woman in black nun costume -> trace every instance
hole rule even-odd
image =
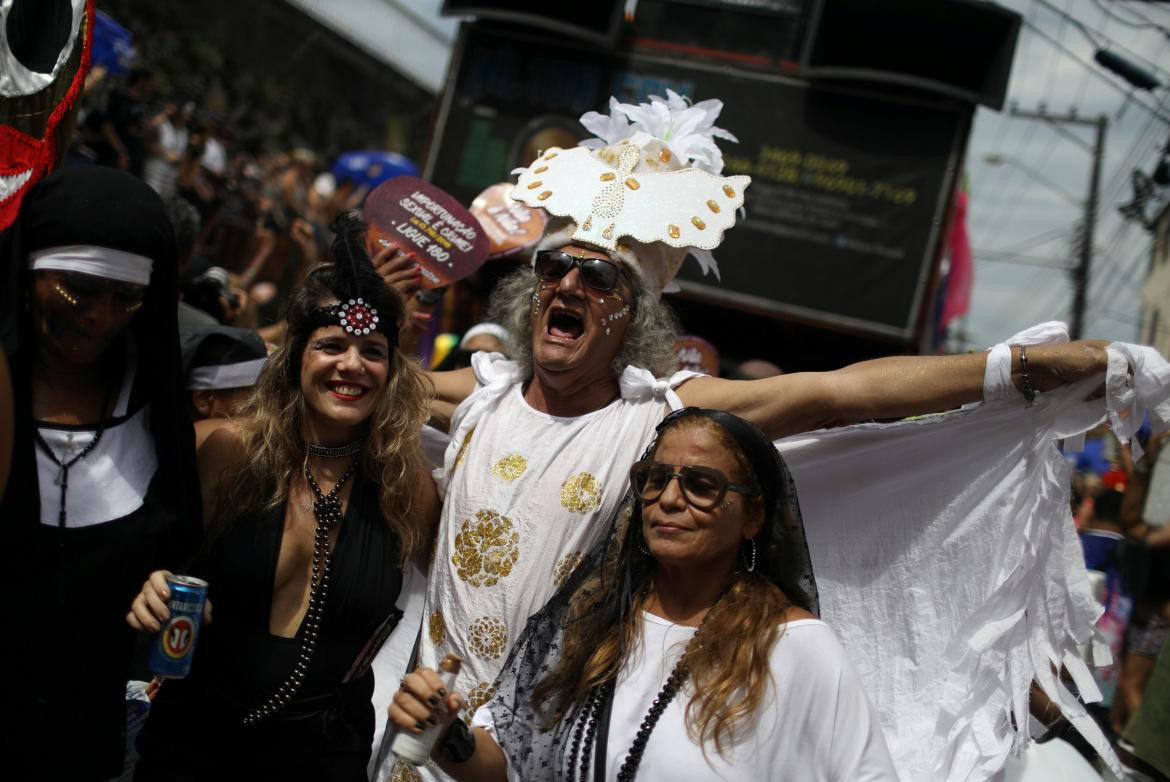
[[[180,568],[199,543],[200,507],[191,429],[182,394],[176,321],[177,275],[173,231],[161,200],[147,185],[127,173],[107,168],[65,168],[41,181],[27,194],[17,221],[0,238],[0,256],[12,303],[0,315],[0,334],[11,365],[15,403],[11,478],[0,505],[7,560],[0,588],[0,697],[8,726],[0,734],[0,776],[11,779],[106,779],[121,772],[125,750],[125,688],[135,635],[121,617],[146,575],[160,567]]]

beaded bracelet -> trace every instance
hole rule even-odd
[[[1028,368],[1028,364],[1025,347],[1021,344],[1020,349],[1021,383],[1021,391],[1026,403],[1025,407],[1031,407],[1034,403],[1037,393],[1035,388],[1031,384]]]

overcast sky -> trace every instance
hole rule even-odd
[[[1147,266],[1151,236],[1138,223],[1123,221],[1116,208],[1133,197],[1129,174],[1135,165],[1150,173],[1170,135],[1170,126],[1135,103],[1140,100],[1170,116],[1170,100],[1165,89],[1129,95],[1128,84],[1091,61],[1095,46],[1061,11],[1081,22],[1102,45],[1157,73],[1164,83],[1170,83],[1170,42],[1160,30],[1127,26],[1119,19],[1142,23],[1139,15],[1170,29],[1170,4],[1116,0],[1003,0],[1002,4],[1017,10],[1024,18],[1009,85],[1009,102],[1015,101],[1021,109],[1035,110],[1042,101],[1053,115],[1075,110],[1082,118],[1105,114],[1109,119],[1103,167],[1085,336],[1136,341],[1140,287]],[[1006,108],[1002,113],[978,109],[966,161],[971,200],[968,226],[976,256],[976,282],[971,311],[965,322],[966,347],[992,344],[1033,323],[1051,319],[1068,320],[1073,296],[1067,272],[1042,265],[1069,265],[1077,260],[1071,239],[1088,189],[1091,153],[1044,122],[1011,117]],[[1089,127],[1067,127],[1091,147],[1094,132]],[[995,154],[1006,159],[1000,166],[986,162],[986,156]],[[1072,53],[1060,53],[1055,41]]]

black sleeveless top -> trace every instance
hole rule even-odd
[[[332,554],[331,583],[315,651],[302,686],[294,700],[276,715],[245,729],[241,722],[246,711],[265,702],[287,678],[298,656],[303,625],[295,638],[276,637],[269,632],[272,596],[286,508],[282,505],[253,519],[238,519],[212,541],[191,570],[208,581],[214,620],[200,632],[190,677],[163,683],[137,745],[142,756],[135,779],[185,779],[241,770],[240,762],[271,775],[279,768],[283,779],[364,779],[373,734],[372,677],[367,664],[399,616],[394,606],[402,585],[398,539],[382,517],[375,485],[358,472]],[[202,755],[193,768],[191,747],[198,746]]]

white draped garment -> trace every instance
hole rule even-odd
[[[1085,401],[1101,382],[1097,378],[1041,395],[1030,408],[1011,385],[1009,345],[1068,340],[1063,324],[1041,324],[990,350],[985,378],[984,402],[955,412],[888,424],[863,424],[801,435],[776,442],[795,476],[821,602],[821,615],[840,638],[877,709],[895,763],[904,782],[980,782],[993,778],[1029,742],[1028,691],[1034,679],[1116,769],[1116,759],[1096,725],[1052,671],[1063,665],[1088,701],[1100,695],[1077,648],[1087,644],[1099,665],[1108,662],[1108,649],[1093,637],[1100,608],[1092,598],[1069,507],[1070,470],[1057,444],[1075,452],[1082,434],[1108,416],[1119,439],[1130,441],[1147,410],[1156,432],[1170,423],[1170,366],[1153,349],[1121,344],[1110,345],[1105,400]],[[375,779],[389,779],[389,762],[375,771]],[[449,470],[458,446],[447,453]]]

